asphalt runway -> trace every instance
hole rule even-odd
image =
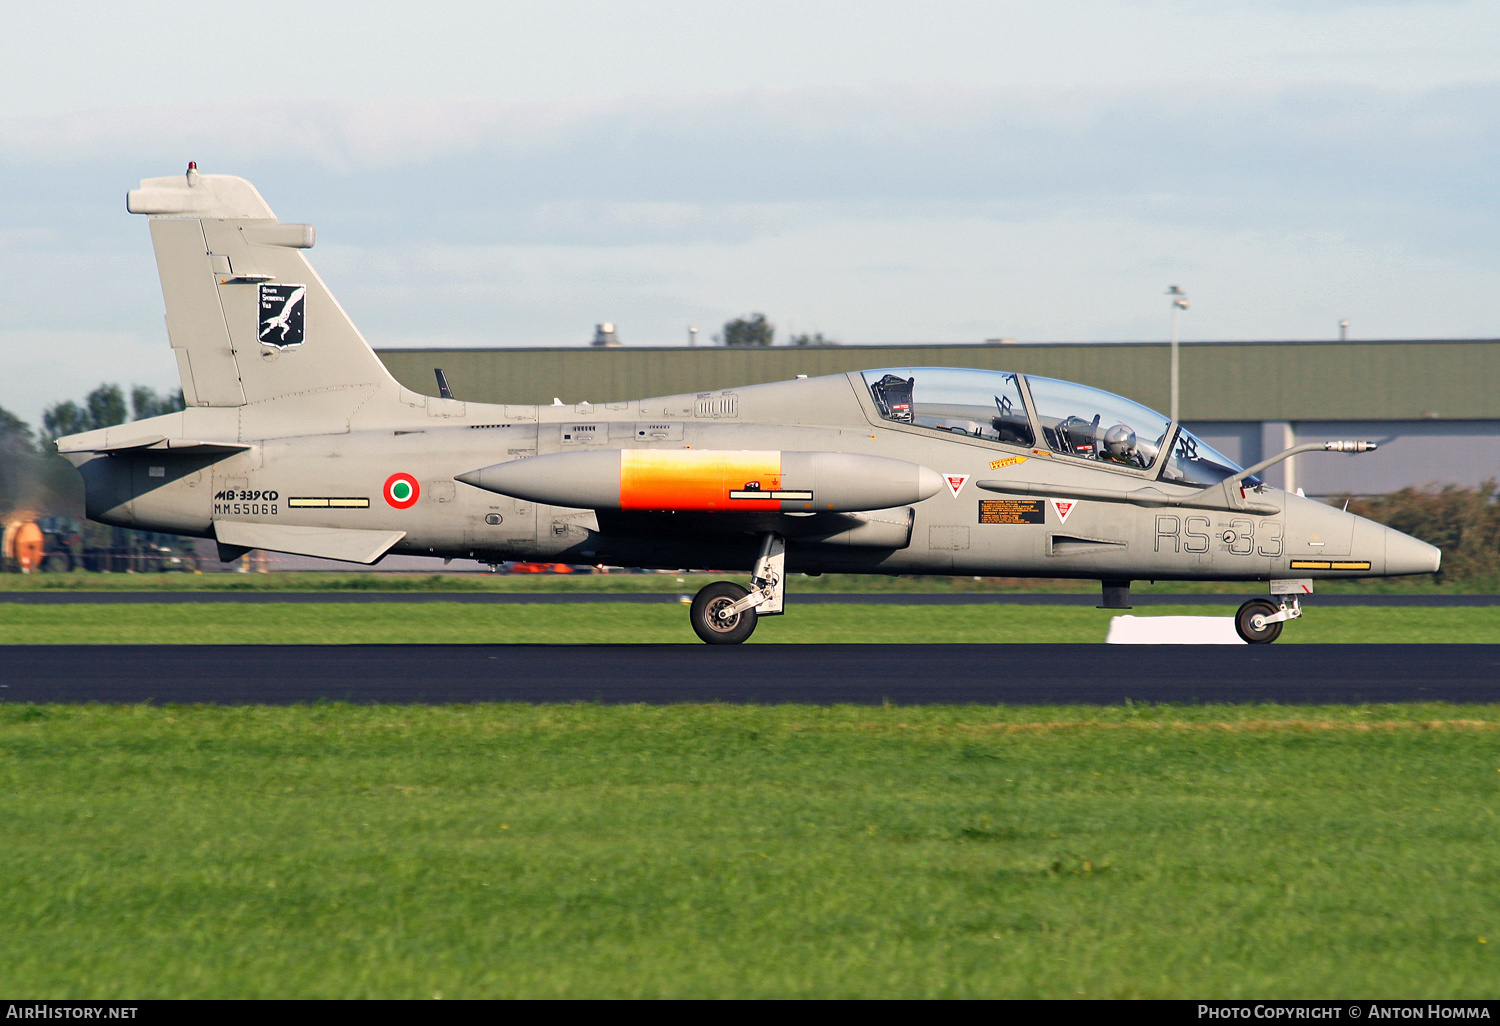
[[[749,645],[736,647],[689,644],[584,646],[492,645],[235,646],[83,645],[0,646],[0,702],[284,704],[332,701],[364,703],[583,702],[664,704],[676,702],[918,704],[1322,703],[1441,701],[1483,704],[1500,701],[1500,645],[1107,646],[1103,645]]]
[[[111,591],[107,592],[0,592],[0,602],[32,605],[83,604],[288,603],[412,603],[455,602],[469,604],[591,604],[595,603],[670,604],[682,602],[682,592],[507,593],[503,592],[199,592]],[[957,605],[1042,605],[1097,606],[1101,599],[1098,593],[787,593],[787,604]],[[1500,605],[1500,595],[1381,595],[1314,595],[1307,598],[1305,605],[1469,607]],[[1237,606],[1249,597],[1265,595],[1262,590],[1237,594],[1132,594],[1134,606],[1209,605]]]

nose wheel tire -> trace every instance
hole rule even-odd
[[[743,610],[727,618],[717,614],[748,594],[747,588],[731,582],[716,582],[705,586],[696,595],[691,605],[690,617],[693,630],[704,643],[725,645],[743,643],[756,629],[757,615],[753,608]]]
[[[1278,612],[1278,607],[1267,599],[1253,599],[1244,603],[1237,612],[1235,618],[1236,631],[1243,640],[1251,644],[1268,644],[1275,641],[1281,633],[1283,624],[1279,621],[1267,623],[1261,622],[1262,618]]]

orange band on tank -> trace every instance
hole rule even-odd
[[[728,493],[756,487],[767,492],[781,490],[781,452],[775,451],[678,450],[625,450],[621,454],[620,505],[622,509],[653,510],[726,510],[778,511],[781,503],[773,499],[731,500]]]

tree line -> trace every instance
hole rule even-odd
[[[736,318],[725,323],[721,333],[714,336],[715,340],[728,347],[769,347],[774,344],[775,328],[762,313],[753,313],[746,317]],[[813,334],[790,335],[788,345],[806,347],[836,346],[841,344],[819,333]]]
[[[53,443],[60,437],[178,411],[184,407],[181,389],[160,393],[146,386],[133,386],[128,393],[118,384],[103,383],[79,401],[65,400],[44,409],[40,432],[11,412],[0,407],[0,516],[18,511],[36,515],[80,516],[82,511],[81,483],[69,464],[56,454]]]
[[[128,412],[125,392],[118,384],[101,384],[78,403],[68,400],[54,404],[44,411],[42,420],[44,436],[50,440],[69,435],[176,412],[185,408],[182,389],[159,393],[147,386],[134,385],[129,392]]]

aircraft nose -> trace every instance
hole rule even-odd
[[[1434,573],[1439,570],[1441,561],[1441,549],[1388,527],[1384,528],[1386,573],[1392,575]]]

